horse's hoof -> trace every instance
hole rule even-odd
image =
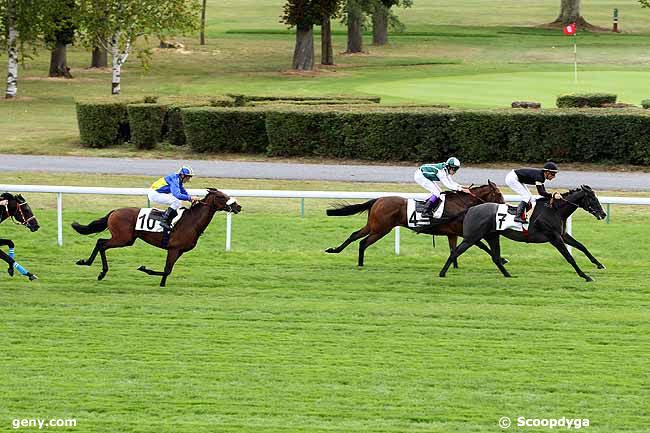
[[[510,278],[512,277],[511,274],[507,273],[503,275],[505,276],[503,277]]]
[[[38,279],[38,277],[37,276],[32,274],[28,274],[29,281],[33,281]]]
[[[446,274],[441,272],[439,275],[440,278],[445,278],[446,276]]]
[[[594,280],[593,278],[587,275],[587,276],[584,277],[586,282],[593,282]]]
[[[98,277],[98,281],[99,281],[103,280],[106,274],[107,273],[103,272],[99,274]]]
[[[335,252],[334,248],[329,248],[324,251],[327,253],[335,253],[336,251]]]
[[[601,263],[600,262],[597,266],[598,269],[606,269],[606,267]]]
[[[76,262],[76,265],[87,265],[86,260],[82,259],[81,259]]]
[[[136,269],[139,271],[146,272],[146,267],[143,265],[140,266]]]

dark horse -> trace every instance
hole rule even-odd
[[[565,244],[575,247],[581,251],[600,269],[606,268],[583,245],[566,232],[566,220],[578,208],[582,208],[600,220],[605,218],[606,214],[594,192],[589,186],[584,185],[579,188],[563,193],[559,197],[551,199],[539,199],[530,219],[528,235],[518,231],[509,229],[502,231],[496,231],[496,223],[497,205],[491,204],[484,204],[471,208],[467,213],[464,220],[463,235],[464,240],[450,255],[440,273],[440,277],[444,277],[453,260],[457,258],[473,245],[483,239],[487,241],[492,252],[492,259],[504,276],[510,277],[509,273],[503,266],[500,260],[500,234],[518,242],[537,243],[551,243],[574,268],[578,275],[589,282],[594,280],[581,270],[568,250]]]
[[[374,199],[363,203],[327,210],[327,216],[347,216],[369,211],[367,222],[365,226],[354,232],[339,247],[326,249],[326,253],[339,253],[352,242],[362,238],[359,245],[358,266],[364,266],[364,253],[367,247],[378,241],[391,231],[396,226],[408,227],[407,199],[396,196],[390,196]],[[445,208],[441,220],[445,222],[426,227],[419,227],[412,230],[433,235],[447,235],[451,251],[456,247],[457,237],[463,234],[463,222],[462,217],[467,209],[478,204],[487,202],[498,203],[504,203],[504,198],[496,184],[488,180],[488,185],[469,188],[471,193],[459,192],[446,192]],[[480,241],[479,246],[491,255],[491,253],[487,246]]]
[[[210,188],[207,195],[202,199],[192,204],[191,208],[185,211],[170,233],[167,247],[163,246],[163,233],[156,233],[136,230],[136,224],[140,208],[122,208],[113,210],[104,217],[94,221],[85,226],[74,222],[71,226],[79,233],[85,235],[101,232],[108,228],[111,234],[111,239],[98,239],[94,249],[87,260],[82,259],[76,262],[77,265],[91,266],[99,252],[102,262],[102,270],[97,279],[102,281],[108,270],[108,266],[105,251],[109,249],[130,246],[139,238],[152,245],[167,250],[167,257],[164,271],[154,271],[141,266],[137,269],[150,275],[162,276],[160,286],[164,287],[168,276],[172,271],[174,264],[182,254],[193,249],[196,245],[199,237],[204,231],[217,211],[223,210],[229,212],[238,213],[242,210],[240,205],[223,192]]]
[[[29,229],[32,233],[39,229],[39,225],[30,207],[24,198],[19,194],[15,196],[9,193],[3,193],[0,197],[0,223],[10,218],[17,224],[22,225]],[[10,276],[14,276],[14,268],[18,269],[20,273],[28,277],[30,281],[37,279],[37,277],[25,269],[14,260],[14,250],[15,246],[12,240],[6,239],[0,239],[0,246],[5,245],[9,247],[10,254],[6,254],[4,251],[0,250],[0,258],[9,265],[8,272]]]

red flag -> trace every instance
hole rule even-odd
[[[574,35],[576,32],[576,23],[572,23],[568,25],[563,27],[563,31],[565,35]]]

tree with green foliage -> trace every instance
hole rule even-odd
[[[45,41],[51,48],[51,53],[49,73],[49,77],[59,77],[72,78],[69,67],[67,65],[67,45],[73,43],[76,29],[75,16],[76,5],[75,0],[58,0],[44,3],[50,8],[43,17],[51,23],[51,27],[45,37]]]
[[[287,0],[283,8],[283,14],[280,21],[292,27],[296,27],[296,40],[291,68],[299,70],[313,70],[314,64],[314,48],[313,29],[314,25],[322,25],[326,18],[330,18],[336,14],[339,8],[340,0]]]
[[[133,49],[146,68],[150,55],[150,49],[134,44],[138,38],[147,38],[152,35],[160,36],[184,33],[198,29],[198,19],[200,8],[197,0],[166,0],[162,2],[158,0],[78,0],[79,8],[80,26],[83,30],[81,41],[89,48],[94,48],[98,46],[105,49],[110,53],[112,60],[112,83],[111,92],[114,96],[120,93],[121,83],[121,68]]]
[[[18,64],[35,51],[34,43],[51,29],[51,23],[45,19],[47,6],[57,1],[52,0],[52,3],[46,2],[38,2],[30,0],[0,0],[0,44],[8,50],[7,82],[5,94],[6,99],[16,98],[18,89]]]
[[[384,45],[388,43],[388,32],[389,28],[398,31],[403,31],[404,27],[403,23],[399,20],[398,16],[393,13],[393,6],[408,8],[413,5],[413,0],[375,0],[372,15],[373,45]]]

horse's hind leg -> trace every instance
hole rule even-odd
[[[108,239],[98,239],[95,246],[88,259],[84,260],[85,259],[81,259],[76,262],[77,265],[84,266],[91,266],[93,263],[97,255],[100,250],[102,245],[108,241]]]
[[[135,238],[129,239],[120,239],[113,238],[109,239],[101,239],[97,241],[96,248],[93,252],[94,256],[91,255],[93,261],[98,251],[101,257],[102,265],[102,270],[98,276],[98,280],[102,280],[106,275],[109,269],[106,254],[106,250],[113,248],[118,248],[127,246],[131,246],[135,242]],[[92,261],[89,263],[92,264]]]
[[[497,232],[489,235],[485,238],[488,243],[490,247],[492,259],[495,264],[505,277],[512,277],[503,265],[500,253],[500,236]]]
[[[335,248],[329,248],[324,251],[330,253],[340,253],[344,249],[351,243],[368,235],[370,230],[368,224],[362,228],[352,233],[342,244]]]
[[[473,245],[474,245],[476,241],[470,241],[466,239],[461,242],[461,243],[450,255],[445,264],[441,270],[439,274],[440,277],[445,277],[446,273],[453,262],[456,259],[461,255],[468,249]]]
[[[364,257],[366,248],[373,244],[385,236],[390,230],[379,233],[373,233],[366,237],[361,241],[359,245],[358,266],[362,267],[364,264]]]

